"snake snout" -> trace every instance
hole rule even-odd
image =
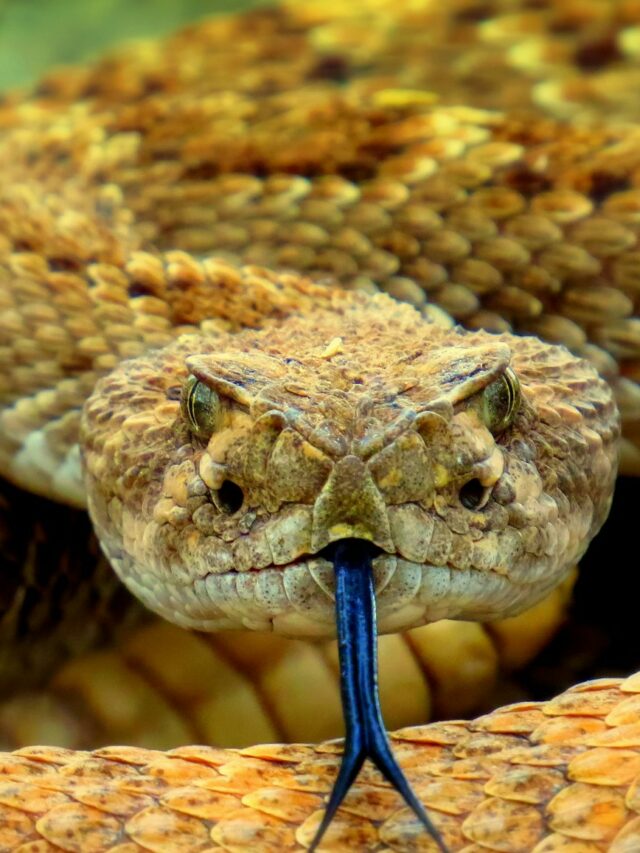
[[[311,547],[315,554],[331,543],[347,538],[362,539],[372,542],[381,549],[391,553],[395,550],[390,528],[385,502],[364,462],[354,455],[348,455],[338,461],[334,467],[314,505]]]

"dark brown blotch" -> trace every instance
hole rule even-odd
[[[347,58],[339,53],[322,55],[310,69],[307,75],[309,80],[325,80],[340,83],[346,83],[350,78],[352,71],[350,64]]]
[[[591,186],[589,190],[589,196],[595,203],[601,203],[613,194],[629,190],[632,186],[631,181],[628,175],[600,170],[601,171],[594,171],[591,176]]]
[[[611,34],[601,38],[586,42],[578,47],[574,55],[574,62],[582,71],[589,72],[595,72],[623,58],[619,48],[616,35]]]
[[[505,174],[505,184],[526,197],[532,197],[540,193],[552,189],[553,183],[551,179],[546,175],[532,170],[525,166],[518,166]]]
[[[143,282],[138,281],[134,281],[130,283],[128,290],[128,294],[130,298],[137,298],[139,297],[153,295],[151,290],[148,285]]]
[[[184,180],[204,181],[211,180],[218,176],[220,172],[220,167],[216,163],[210,162],[203,162],[187,167],[183,173]]]
[[[458,11],[454,15],[454,19],[457,24],[471,24],[480,23],[494,16],[496,11],[494,4],[485,2],[478,2]]]

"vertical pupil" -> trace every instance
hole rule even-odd
[[[198,425],[197,413],[197,396],[200,383],[196,382],[193,387],[189,396],[188,403],[188,411],[191,422],[196,426]]]
[[[193,387],[188,402],[188,411],[190,419],[195,428],[202,431],[207,429],[211,414],[212,406],[212,394],[211,389],[198,380]]]
[[[509,381],[503,377],[500,384],[500,402],[501,404],[500,419],[503,423],[507,418],[511,410],[512,402],[512,390]]]
[[[516,390],[508,376],[502,376],[486,388],[484,395],[486,422],[491,430],[500,430],[506,428],[513,411],[516,400]]]
[[[194,391],[193,400],[193,411],[195,422],[200,426],[203,415],[206,415],[206,406],[203,399],[202,386],[198,385]]]

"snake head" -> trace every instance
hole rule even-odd
[[[608,512],[615,473],[618,418],[609,388],[589,365],[563,349],[534,339],[442,328],[384,297],[344,302],[336,309],[270,323],[263,331],[182,337],[168,347],[124,363],[100,382],[83,410],[82,441],[89,509],[104,549],[125,583],[151,608],[181,625],[207,630],[240,627],[275,630],[293,636],[334,634],[334,576],[326,548],[342,538],[368,539],[377,549],[373,565],[380,631],[394,631],[442,618],[492,619],[519,612],[544,596],[580,557]]]

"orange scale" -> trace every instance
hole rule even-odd
[[[288,783],[295,778],[295,769],[277,763],[252,759],[244,759],[238,758],[229,762],[220,770],[223,776],[235,785],[240,785],[242,793],[264,786],[271,786],[276,785],[288,788]],[[224,784],[224,780],[221,779],[205,783],[205,787],[214,790],[219,789],[219,784]]]
[[[467,817],[462,826],[462,830],[466,838],[492,850],[507,853],[529,853],[542,836],[544,829],[544,822],[539,810],[534,806],[495,799],[487,799]]]
[[[35,820],[30,816],[19,810],[6,805],[0,805],[0,849],[5,850],[11,850],[28,836],[34,833],[35,825]]]
[[[640,778],[638,778],[633,781],[628,790],[626,795],[625,802],[628,808],[635,812],[640,813]]]
[[[640,816],[628,822],[616,835],[608,848],[609,853],[634,853],[634,851],[640,850]]]
[[[217,821],[242,805],[239,796],[206,790],[200,787],[188,787],[175,790],[162,797],[160,804],[183,814],[207,820]]]
[[[12,853],[59,853],[60,848],[51,844],[43,839],[38,840],[28,841],[20,844],[16,847],[12,848]],[[138,849],[129,851],[120,849],[125,845],[119,845],[110,849],[109,853],[139,853]],[[131,845],[132,849],[135,846]]]
[[[489,758],[487,759],[462,759],[448,763],[442,762],[440,766],[429,768],[432,773],[439,776],[444,776],[462,780],[488,780],[494,776],[505,772],[510,765],[506,762]]]
[[[419,769],[440,759],[448,757],[445,751],[439,748],[426,747],[419,745],[410,745],[407,743],[404,744],[394,745],[394,754],[403,769],[407,771],[415,768]]]
[[[568,769],[569,778],[574,781],[602,785],[620,786],[630,784],[640,773],[640,753],[624,749],[595,748],[575,757],[570,763]]]
[[[550,716],[561,715],[575,715],[597,717],[603,717],[611,712],[620,702],[622,697],[620,691],[614,688],[607,688],[590,691],[570,691],[546,703],[544,709],[544,713]]]
[[[229,751],[224,749],[206,746],[196,745],[189,745],[170,750],[166,754],[170,756],[205,765],[205,766],[218,767],[229,761]]]
[[[522,706],[514,706],[501,713],[489,714],[474,721],[474,727],[483,731],[498,734],[529,734],[546,719],[539,706],[523,702]]]
[[[640,720],[640,695],[631,695],[621,701],[614,710],[610,712],[605,719],[606,724],[612,726],[617,726],[636,723]]]
[[[211,829],[210,834],[211,841],[227,850],[243,849],[260,851],[266,853],[280,853],[284,850],[295,849],[295,839],[294,828],[287,823],[265,814],[257,812],[249,808],[240,808],[220,821]]]
[[[163,779],[149,776],[144,774],[123,778],[122,781],[117,780],[115,784],[118,791],[140,795],[147,795],[156,800],[165,793],[169,787],[168,783]],[[64,786],[71,787],[66,780]]]
[[[74,791],[74,800],[97,809],[103,812],[111,814],[117,817],[128,817],[152,805],[155,801],[147,795],[139,794],[134,794],[100,785],[81,787]]]
[[[468,736],[468,729],[466,723],[455,724],[438,723],[434,724],[404,728],[397,730],[391,734],[391,740],[403,740],[415,743],[446,746],[456,744],[463,738]]]
[[[67,763],[71,760],[76,760],[78,756],[78,752],[67,748],[51,746],[27,746],[13,752],[13,755],[25,759],[30,759],[45,765],[63,765]]]
[[[240,754],[251,757],[275,762],[288,763],[297,763],[303,760],[308,759],[313,755],[313,747],[296,744],[288,744],[259,744],[241,749]],[[228,752],[220,750],[221,755],[228,761]]]
[[[640,748],[640,723],[634,722],[624,725],[617,724],[615,728],[609,729],[603,731],[584,738],[584,743],[590,746],[602,746]]]
[[[558,793],[547,806],[546,811],[549,825],[553,830],[573,838],[598,842],[609,841],[623,824],[628,814],[625,805],[623,797],[618,791],[605,787],[577,782]]]
[[[592,733],[604,732],[608,729],[602,720],[589,717],[557,717],[546,720],[532,732],[530,737],[532,742],[551,745],[556,743],[566,745],[579,744],[584,742],[584,738]]]
[[[563,747],[560,745],[542,745],[529,748],[527,747],[512,750],[503,757],[511,764],[519,764],[531,766],[541,766],[554,767],[566,765],[576,754],[579,750],[579,747]]]
[[[432,781],[427,784],[413,784],[419,798],[428,809],[433,809],[450,815],[464,815],[472,811],[484,798],[482,786],[469,780],[451,779],[442,779]]]
[[[52,773],[50,778],[60,777],[62,784],[72,786],[77,784],[85,785],[93,781],[97,784],[102,784],[109,780],[123,781],[127,779],[134,779],[139,777],[140,769],[115,761],[108,761],[91,757],[83,761],[81,766],[71,762],[56,770],[55,777]],[[51,781],[47,778],[47,788]]]
[[[310,813],[323,806],[323,800],[319,795],[273,787],[264,787],[250,792],[242,798],[242,805],[256,810],[269,816],[295,824],[299,824],[308,817]]]
[[[435,853],[437,848],[434,842],[426,836],[424,829],[417,823],[414,814],[405,808],[401,813],[382,824],[379,831],[380,841],[388,845],[393,851],[414,850],[426,851]],[[432,822],[449,850],[462,850],[465,842],[459,819],[453,816],[434,811],[429,815]]]
[[[523,767],[515,767],[495,777],[485,784],[484,791],[488,795],[517,802],[536,804],[546,803],[567,783],[564,773],[558,770]]]
[[[125,831],[131,840],[137,843],[145,850],[161,853],[168,851],[172,853],[195,853],[202,850],[210,844],[209,834],[204,824],[195,818],[177,813],[166,807],[156,805],[139,812],[125,823]]]
[[[138,766],[148,765],[159,758],[164,754],[156,750],[151,750],[138,747],[122,746],[108,746],[96,750],[92,752],[92,757]]]
[[[163,757],[157,759],[148,765],[146,771],[149,775],[163,780],[172,785],[183,785],[200,780],[207,780],[217,773],[214,769],[189,761],[173,757]]]
[[[624,680],[622,682],[620,685],[620,690],[625,693],[640,693],[640,671],[639,673],[635,673]]]
[[[0,760],[0,781],[4,779],[11,779],[30,778],[36,776],[44,776],[51,769],[44,765],[21,759],[5,753]]]
[[[341,807],[345,812],[376,822],[384,821],[398,811],[403,805],[402,801],[396,791],[390,788],[372,787],[356,783],[349,791],[348,795]],[[414,783],[413,787],[419,795],[419,786]]]
[[[122,840],[122,822],[117,819],[89,806],[78,803],[67,803],[55,807],[36,822],[36,830],[44,839],[70,853],[100,853]]]
[[[470,758],[495,755],[502,752],[523,747],[526,742],[520,737],[515,736],[478,733],[470,736],[455,746],[452,751],[455,758]]]
[[[69,797],[64,794],[34,785],[10,784],[2,784],[0,788],[0,804],[17,808],[24,812],[38,814],[42,814],[54,806],[64,803],[69,802]]]
[[[601,845],[595,843],[577,840],[557,833],[552,833],[534,847],[531,853],[602,853],[602,849]]]

